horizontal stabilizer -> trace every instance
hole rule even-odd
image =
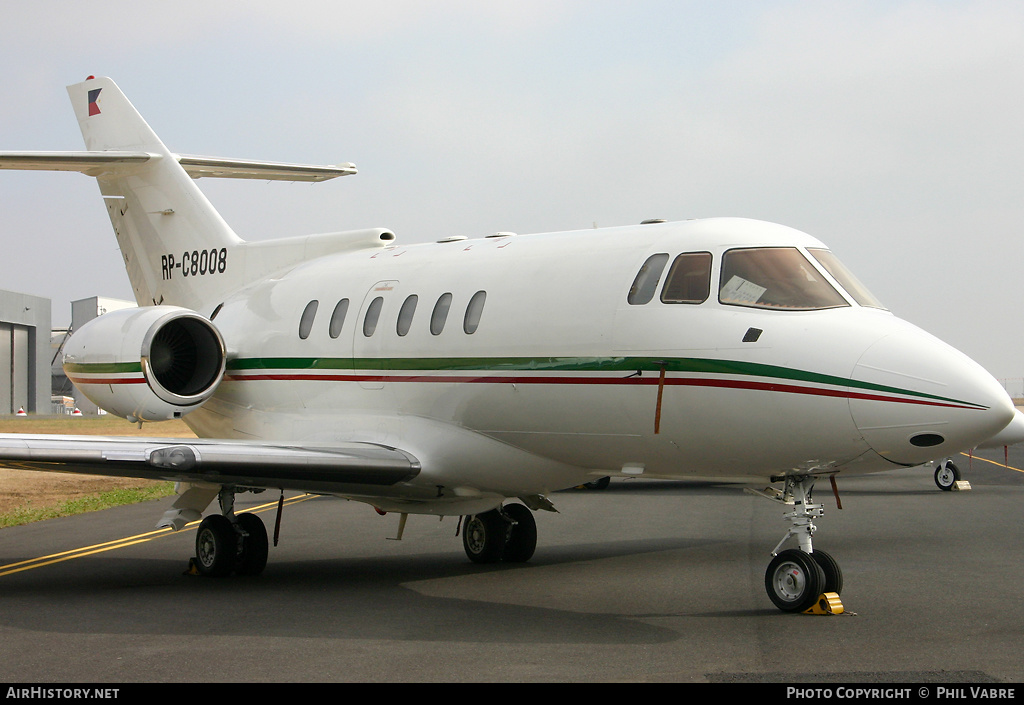
[[[356,166],[350,163],[323,166],[227,159],[212,157],[177,155],[178,161],[192,178],[209,177],[318,182],[357,173]]]
[[[350,163],[323,166],[242,160],[200,156],[170,155],[179,162],[189,176],[193,178],[208,177],[317,182],[357,173],[355,166]],[[107,150],[103,151],[81,151],[47,152],[23,151],[0,152],[0,169],[68,171],[76,171],[91,176],[103,176],[125,171],[153,160],[160,159],[160,155],[151,153]]]
[[[203,439],[145,438],[90,436],[56,436],[16,434],[0,434],[0,466],[18,469],[51,471],[254,487],[273,488],[329,493],[359,487],[383,487],[409,480],[419,474],[420,464],[415,458],[399,450],[380,445],[359,443],[314,448],[261,442]]]
[[[104,151],[37,152],[23,151],[21,152],[0,152],[0,169],[27,170],[76,171],[92,176],[98,176],[118,170],[126,166],[137,166],[159,156],[144,152]]]

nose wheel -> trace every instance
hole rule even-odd
[[[937,465],[934,475],[935,484],[943,491],[951,491],[959,480],[961,480],[961,474],[959,468],[950,460],[945,460]]]
[[[775,555],[765,572],[765,585],[770,599],[780,610],[788,612],[802,612],[810,608],[822,593],[825,579],[822,569],[810,555],[798,549],[787,549]]]

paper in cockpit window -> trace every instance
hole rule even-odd
[[[733,276],[729,280],[720,290],[720,301],[729,303],[752,304],[757,302],[767,289],[742,278],[738,276]]]

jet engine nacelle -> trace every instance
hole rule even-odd
[[[172,306],[154,306],[112,311],[92,320],[73,333],[65,345],[63,365],[68,378],[98,407],[132,421],[158,421],[178,418],[198,408],[212,396],[224,375],[226,356],[223,339],[211,321],[191,310]]]

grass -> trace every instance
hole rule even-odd
[[[143,424],[141,428],[120,418],[108,415],[75,417],[67,416],[32,416],[25,417],[0,416],[0,433],[75,435],[93,435],[194,438],[192,431],[180,420]],[[0,512],[0,529],[42,520],[75,515],[174,495],[174,483],[139,479],[137,487],[123,487],[100,491],[70,498],[55,495],[37,505],[28,504]],[[37,473],[26,473],[29,477]]]
[[[0,416],[0,433],[50,434],[69,435],[106,435],[160,437],[195,437],[190,429],[180,420],[149,423],[138,425],[108,414],[101,416],[38,416],[34,415],[23,417],[8,415]]]
[[[162,482],[150,487],[131,489],[117,489],[84,496],[52,506],[36,507],[32,506],[20,507],[10,512],[0,514],[0,528],[4,528],[21,525],[43,520],[71,516],[174,495],[174,482]]]

